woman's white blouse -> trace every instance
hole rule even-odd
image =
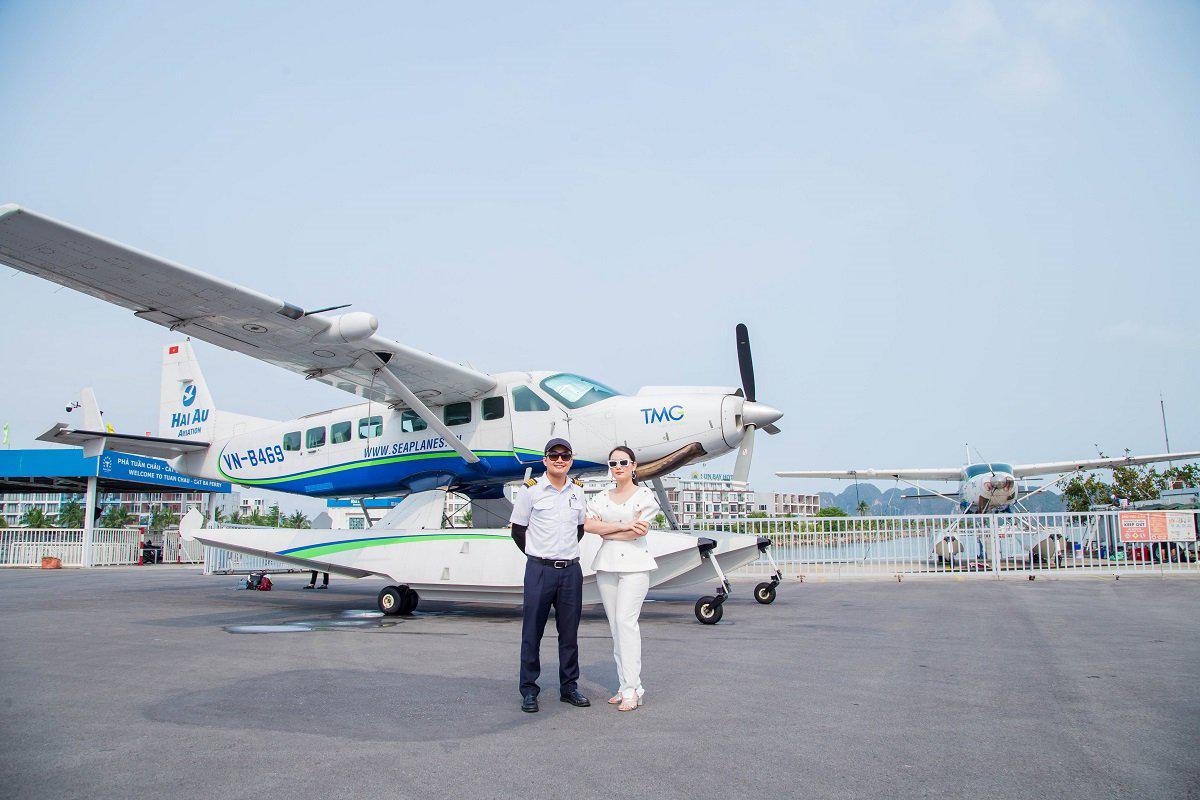
[[[615,523],[630,523],[636,520],[651,522],[661,510],[652,491],[644,487],[640,487],[622,504],[612,499],[610,490],[601,491],[588,502],[586,515],[598,517],[604,522]],[[594,556],[590,568],[596,571],[619,572],[636,572],[653,570],[658,566],[650,553],[644,536],[632,541],[604,540]]]

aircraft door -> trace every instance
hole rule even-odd
[[[569,440],[568,418],[565,411],[558,405],[544,398],[527,385],[511,385],[509,389],[514,453],[521,463],[540,463],[545,444],[550,438],[561,437]]]

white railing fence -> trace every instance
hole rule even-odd
[[[0,531],[0,567],[39,567],[43,557],[58,557],[63,566],[83,566],[83,529],[5,529]],[[95,566],[137,564],[141,531],[137,529],[109,529],[99,528],[92,532],[91,563]]]
[[[185,563],[198,564],[204,562],[204,546],[195,540],[186,540],[181,537],[179,529],[164,529],[162,537],[162,563]]]
[[[243,554],[215,547],[203,546],[203,573],[207,575],[212,574],[248,574],[252,572],[282,573],[289,572],[302,572],[306,570],[293,565],[258,556]],[[209,527],[251,529],[263,526],[224,523],[218,524],[210,523]]]
[[[684,530],[700,537],[710,530],[769,537],[774,559],[786,576],[843,577],[894,576],[909,574],[982,575],[997,577],[1033,574],[1200,574],[1197,546],[1198,511],[1109,512],[834,518],[739,518],[699,520]],[[770,575],[771,569],[763,557],[737,572],[746,575]]]

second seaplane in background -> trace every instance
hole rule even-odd
[[[1115,468],[1170,461],[1189,460],[1200,457],[1200,450],[1141,456],[1102,457],[1069,461],[1016,464],[978,461],[961,467],[884,469],[793,471],[776,472],[778,477],[850,480],[893,480],[907,484],[916,490],[916,494],[904,494],[905,498],[924,499],[939,498],[953,503],[963,519],[970,515],[1015,513],[1010,521],[1018,528],[1034,533],[1032,549],[1024,557],[1062,561],[1067,541],[1060,528],[1045,525],[1024,506],[1022,501],[1056,486],[1071,476],[1087,470]],[[970,550],[961,541],[960,519],[956,519],[944,535],[931,542],[931,553],[943,564]],[[1020,480],[1058,474],[1056,479],[1036,488],[1021,484]],[[942,492],[928,488],[924,483],[957,481],[956,490]],[[978,543],[978,557],[985,558],[982,544]],[[997,550],[990,557],[999,558],[1001,553]],[[968,447],[967,460],[971,459]]]
[[[216,409],[189,340],[165,344],[156,436],[110,432],[89,389],[84,394],[82,427],[59,422],[40,439],[83,447],[88,456],[110,449],[169,459],[174,469],[188,475],[316,497],[391,496],[453,491],[472,499],[473,523],[498,530],[507,525],[510,507],[503,486],[542,471],[542,445],[553,436],[569,439],[575,450],[575,474],[603,474],[611,447],[625,444],[637,453],[639,479],[651,483],[672,526],[677,528],[660,475],[737,450],[736,479],[747,480],[756,428],[775,434],[781,411],[757,401],[746,326],[737,327],[737,349],[743,387],[650,386],[630,396],[574,372],[519,371],[487,373],[433,356],[379,335],[375,315],[335,307],[311,310],[134,249],[13,205],[0,206],[0,263],[129,309],[138,317],[178,333],[282,367],[357,396],[357,404],[287,420],[269,420]],[[261,530],[197,529],[193,520],[188,529],[205,544],[344,575],[377,575],[397,583],[379,594],[384,611],[416,607],[416,591],[453,599],[520,601],[519,551],[468,545],[477,534],[389,530],[355,531],[285,530],[267,537]],[[666,570],[656,583],[720,579],[722,588],[696,605],[703,622],[719,620],[728,584],[715,556],[722,556],[730,568],[758,557],[758,540],[714,541],[653,532],[655,556],[690,551],[690,567]],[[427,504],[408,498],[394,524],[409,524]],[[444,543],[452,539],[462,547],[452,553]]]

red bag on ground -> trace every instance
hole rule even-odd
[[[272,588],[272,582],[268,576],[263,575],[255,589],[263,591],[270,591]]]

